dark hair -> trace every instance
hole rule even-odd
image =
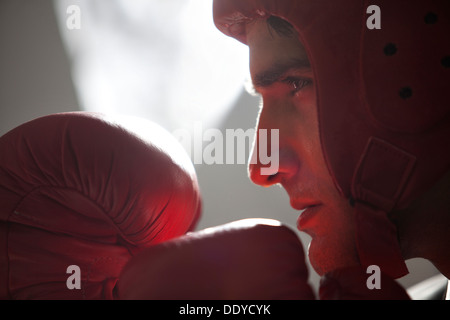
[[[293,36],[295,34],[295,30],[293,26],[287,21],[277,16],[272,15],[267,19],[267,23],[270,28],[275,31],[278,35],[282,36],[289,37]]]

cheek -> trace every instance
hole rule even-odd
[[[317,106],[316,101],[315,90],[312,85],[296,93],[293,98],[296,111],[298,114],[299,118],[303,120],[303,125],[307,128],[317,128],[318,121],[317,112]]]
[[[299,138],[299,158],[309,167],[315,178],[314,180],[321,183],[325,182],[330,185],[331,178],[325,161],[320,138],[318,116],[314,89],[308,89],[308,90],[297,96],[295,105],[296,111],[296,119],[297,119],[295,136]]]

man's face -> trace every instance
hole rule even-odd
[[[258,122],[258,129],[279,129],[279,168],[273,175],[261,175],[261,163],[249,164],[250,177],[254,183],[265,186],[280,184],[288,193],[291,205],[294,209],[303,210],[298,220],[298,229],[309,234],[312,238],[309,248],[309,256],[312,266],[320,275],[339,267],[354,265],[358,263],[354,240],[354,222],[351,206],[338,192],[328,171],[321,148],[313,73],[305,50],[295,34],[291,36],[281,36],[268,26],[265,20],[259,19],[247,25],[247,41],[250,51],[250,70],[255,90],[261,94],[263,103]],[[259,139],[255,143],[256,147]]]

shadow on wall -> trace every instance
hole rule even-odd
[[[71,78],[69,63],[59,34],[51,0],[31,1],[1,0],[0,6],[0,135],[25,122],[40,116],[53,113],[79,110],[77,98]]]

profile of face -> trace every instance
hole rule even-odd
[[[263,18],[248,23],[246,31],[250,55],[250,71],[254,88],[262,96],[262,103],[259,115],[257,133],[261,129],[279,129],[279,161],[278,170],[270,175],[265,175],[260,172],[265,165],[259,162],[249,164],[249,174],[252,181],[261,186],[281,185],[288,193],[292,207],[301,211],[298,221],[298,229],[310,235],[311,239],[308,252],[310,261],[317,273],[321,275],[336,268],[358,264],[355,242],[354,221],[352,209],[347,199],[341,196],[336,188],[328,170],[321,147],[319,132],[318,114],[313,72],[305,50],[294,31],[291,35],[281,34],[272,29]],[[258,144],[260,139],[255,139],[255,147],[259,150]]]

